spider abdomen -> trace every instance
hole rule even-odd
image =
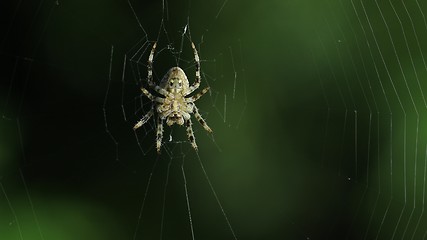
[[[175,123],[179,125],[183,125],[185,120],[189,119],[190,115],[182,97],[178,97],[172,99],[167,97],[163,104],[159,105],[158,107],[158,111],[160,114],[162,119],[166,119],[166,123],[170,126],[174,124]]]

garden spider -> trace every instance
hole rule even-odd
[[[212,133],[212,131],[200,114],[194,102],[209,91],[209,87],[205,88],[200,92],[192,96],[188,96],[199,88],[201,80],[200,71],[200,60],[194,43],[191,44],[194,54],[194,58],[196,63],[196,74],[195,82],[190,86],[185,72],[179,67],[172,67],[163,77],[159,85],[156,85],[153,81],[152,71],[153,67],[153,59],[156,48],[156,41],[151,50],[148,61],[148,84],[154,91],[162,96],[162,97],[155,96],[146,89],[141,86],[141,90],[144,95],[152,101],[152,109],[138,121],[132,129],[136,130],[144,124],[154,115],[155,110],[157,113],[157,125],[156,144],[157,152],[160,153],[163,135],[163,121],[166,120],[167,125],[171,126],[175,123],[179,125],[186,125],[187,136],[193,148],[197,151],[198,147],[195,141],[194,133],[192,127],[191,114],[193,113],[195,117],[207,132]]]

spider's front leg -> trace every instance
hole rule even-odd
[[[162,120],[160,116],[157,116],[157,126],[156,143],[156,148],[159,155],[161,151],[162,140],[163,136],[163,124]]]
[[[192,123],[191,119],[187,119],[189,120],[186,120],[186,124],[187,130],[186,128],[187,134],[187,136],[192,146],[195,150],[196,151],[198,151],[198,149],[195,139],[194,133],[192,127]]]
[[[153,67],[153,61],[154,55],[156,48],[156,42],[154,43],[149,56],[147,68],[147,77],[148,83],[150,87],[154,88],[155,85],[153,81],[152,71]]]
[[[192,93],[193,92],[197,89],[199,88],[201,80],[200,71],[200,59],[196,48],[193,42],[191,44],[193,49],[195,62],[196,64],[196,77],[194,83],[189,87],[188,94]]]
[[[154,83],[153,78],[153,61],[154,55],[156,48],[157,44],[156,42],[154,43],[149,56],[147,68],[147,77],[148,85],[158,93],[164,96],[168,96],[169,94],[166,90],[160,87]]]

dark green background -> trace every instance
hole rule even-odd
[[[152,148],[154,143],[153,124],[137,132],[141,150],[131,127],[141,116],[139,84],[128,60],[123,85],[121,81],[124,55],[130,58],[135,51],[132,47],[142,39],[141,60],[132,63],[140,68],[142,79],[146,74],[145,66],[151,42],[159,40],[154,71],[157,80],[179,59],[167,46],[182,51],[180,66],[185,68],[190,80],[194,79],[190,38],[199,47],[203,74],[202,86],[211,85],[212,94],[199,100],[198,105],[214,132],[215,142],[196,123],[194,127],[201,159],[238,239],[418,239],[425,237],[427,217],[424,213],[426,130],[425,124],[427,109],[423,94],[426,88],[427,68],[424,61],[427,49],[427,27],[423,13],[427,13],[427,5],[421,1],[356,1],[232,1],[169,1],[163,9],[161,0],[131,3],[142,28],[126,1],[17,1],[1,3],[2,23],[0,45],[1,74],[0,105],[3,118],[0,122],[0,239],[133,239],[160,239],[191,239],[181,166],[184,162],[195,239],[234,239],[189,143],[166,143],[159,157]],[[113,141],[105,130],[103,105],[109,85],[105,108],[108,128],[118,144],[118,153]],[[173,138],[178,141],[185,140],[183,128],[173,127]],[[166,191],[165,227],[161,230],[163,195]],[[137,218],[145,195],[146,199],[140,225]],[[223,115],[225,94],[227,98],[227,112],[225,122]],[[169,181],[165,192],[165,180],[170,162]],[[151,184],[146,196],[145,191],[152,172]],[[189,31],[182,37],[183,28],[188,24]],[[145,112],[148,99],[142,98]],[[123,119],[122,104],[127,118]],[[159,27],[163,18],[164,28]]]

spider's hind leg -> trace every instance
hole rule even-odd
[[[195,105],[194,103],[193,106],[194,115],[198,121],[203,127],[207,132],[211,133],[213,132],[211,128],[208,126],[206,122],[198,111],[198,109]]]
[[[161,118],[159,117],[161,116],[157,116],[157,125],[156,142],[156,148],[159,155],[161,151],[162,140],[163,136],[163,123]]]
[[[195,150],[196,151],[198,151],[198,149],[195,139],[194,133],[192,127],[192,123],[191,119],[190,119],[186,120],[186,122],[187,130],[186,128],[187,134],[187,136],[192,146]]]

